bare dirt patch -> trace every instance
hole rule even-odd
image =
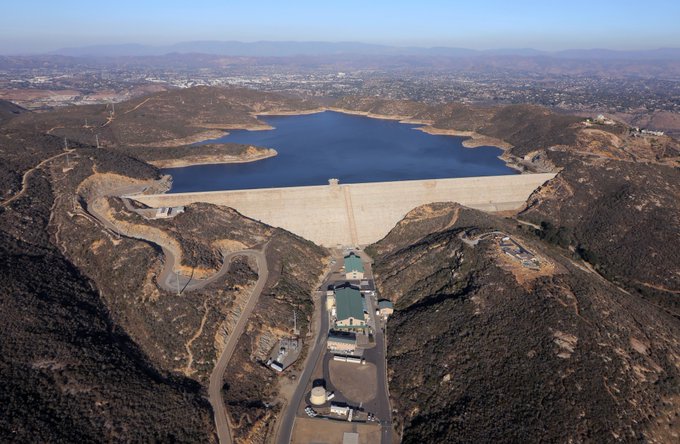
[[[359,444],[371,444],[380,442],[380,426],[373,424],[363,424],[340,421],[329,421],[317,419],[305,418],[297,418],[295,424],[292,440],[292,444],[307,444],[311,443],[326,444],[342,444],[343,438],[345,432],[354,432],[359,434]]]
[[[330,378],[333,385],[345,396],[350,400],[358,403],[363,402],[367,402],[375,398],[377,391],[377,373],[375,365],[371,363],[359,364],[336,361],[329,362]]]
[[[552,276],[560,271],[559,267],[557,267],[555,263],[541,256],[537,255],[536,256],[540,264],[537,269],[525,267],[520,261],[505,254],[497,244],[493,247],[494,254],[500,267],[512,273],[519,284],[524,284],[542,276]]]
[[[485,146],[494,146],[506,150],[512,148],[512,145],[500,139],[488,136],[482,135],[472,131],[462,131],[450,129],[443,129],[430,126],[425,126],[417,129],[426,133],[434,135],[444,135],[464,137],[468,137],[470,138],[463,141],[462,145],[467,148],[475,148]]]
[[[250,146],[244,152],[237,155],[223,154],[215,154],[191,155],[179,158],[175,158],[152,160],[147,161],[153,165],[160,168],[176,168],[196,165],[217,164],[246,163],[253,162],[276,156],[278,154],[276,150],[268,148],[262,148]]]

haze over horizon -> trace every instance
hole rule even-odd
[[[95,4],[81,0],[69,0],[57,3],[31,0],[9,5],[0,20],[0,54],[10,54],[51,52],[62,48],[98,45],[136,44],[163,46],[188,41],[282,41],[361,42],[394,46],[433,47],[439,46],[476,49],[529,48],[547,51],[600,48],[619,50],[641,50],[680,46],[680,30],[676,25],[680,12],[680,4],[657,0],[648,1],[643,9],[634,1],[611,1],[593,2],[574,0],[566,8],[529,0],[508,3],[497,0],[482,3],[452,5],[448,2],[432,0],[414,4],[404,1],[378,1],[369,3],[350,0],[336,6],[303,0],[293,5],[267,0],[254,4],[233,4],[214,0],[194,2],[190,6],[181,2],[152,0],[142,4],[128,0],[107,4]]]

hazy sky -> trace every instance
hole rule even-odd
[[[250,0],[242,1],[220,0],[116,0],[104,1],[82,0],[8,0],[2,7],[0,18],[0,53],[45,51],[67,46],[119,43],[163,44],[195,40],[236,40],[245,41],[268,40],[356,41],[404,46],[452,46],[478,49],[529,47],[548,50],[572,48],[644,49],[662,47],[680,47],[680,0],[617,1],[607,0],[571,0],[555,6],[556,1],[498,0],[455,1],[419,0],[407,1],[355,0]]]

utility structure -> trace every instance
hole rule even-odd
[[[296,315],[296,310],[293,310],[293,315],[294,327],[293,331],[294,335],[298,335],[299,333],[297,328]]]
[[[99,150],[100,147],[98,134],[95,135],[96,141],[96,146]]]
[[[70,162],[68,149],[68,143],[66,138],[64,138],[64,145],[66,152],[66,160],[67,168],[70,168]]]
[[[177,270],[176,273],[177,292],[177,295],[180,296],[181,292],[180,287],[179,274],[179,270]]]

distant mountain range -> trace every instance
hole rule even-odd
[[[680,48],[663,48],[650,50],[623,51],[604,49],[575,49],[552,52],[536,50],[529,48],[511,49],[478,50],[450,47],[401,47],[353,42],[312,42],[272,41],[246,42],[230,41],[194,41],[162,46],[155,46],[136,44],[101,45],[80,47],[65,48],[50,52],[49,54],[80,57],[160,56],[170,54],[185,54],[189,53],[231,56],[266,57],[349,55],[423,56],[466,58],[493,56],[547,57],[569,59],[612,60],[680,60]]]

